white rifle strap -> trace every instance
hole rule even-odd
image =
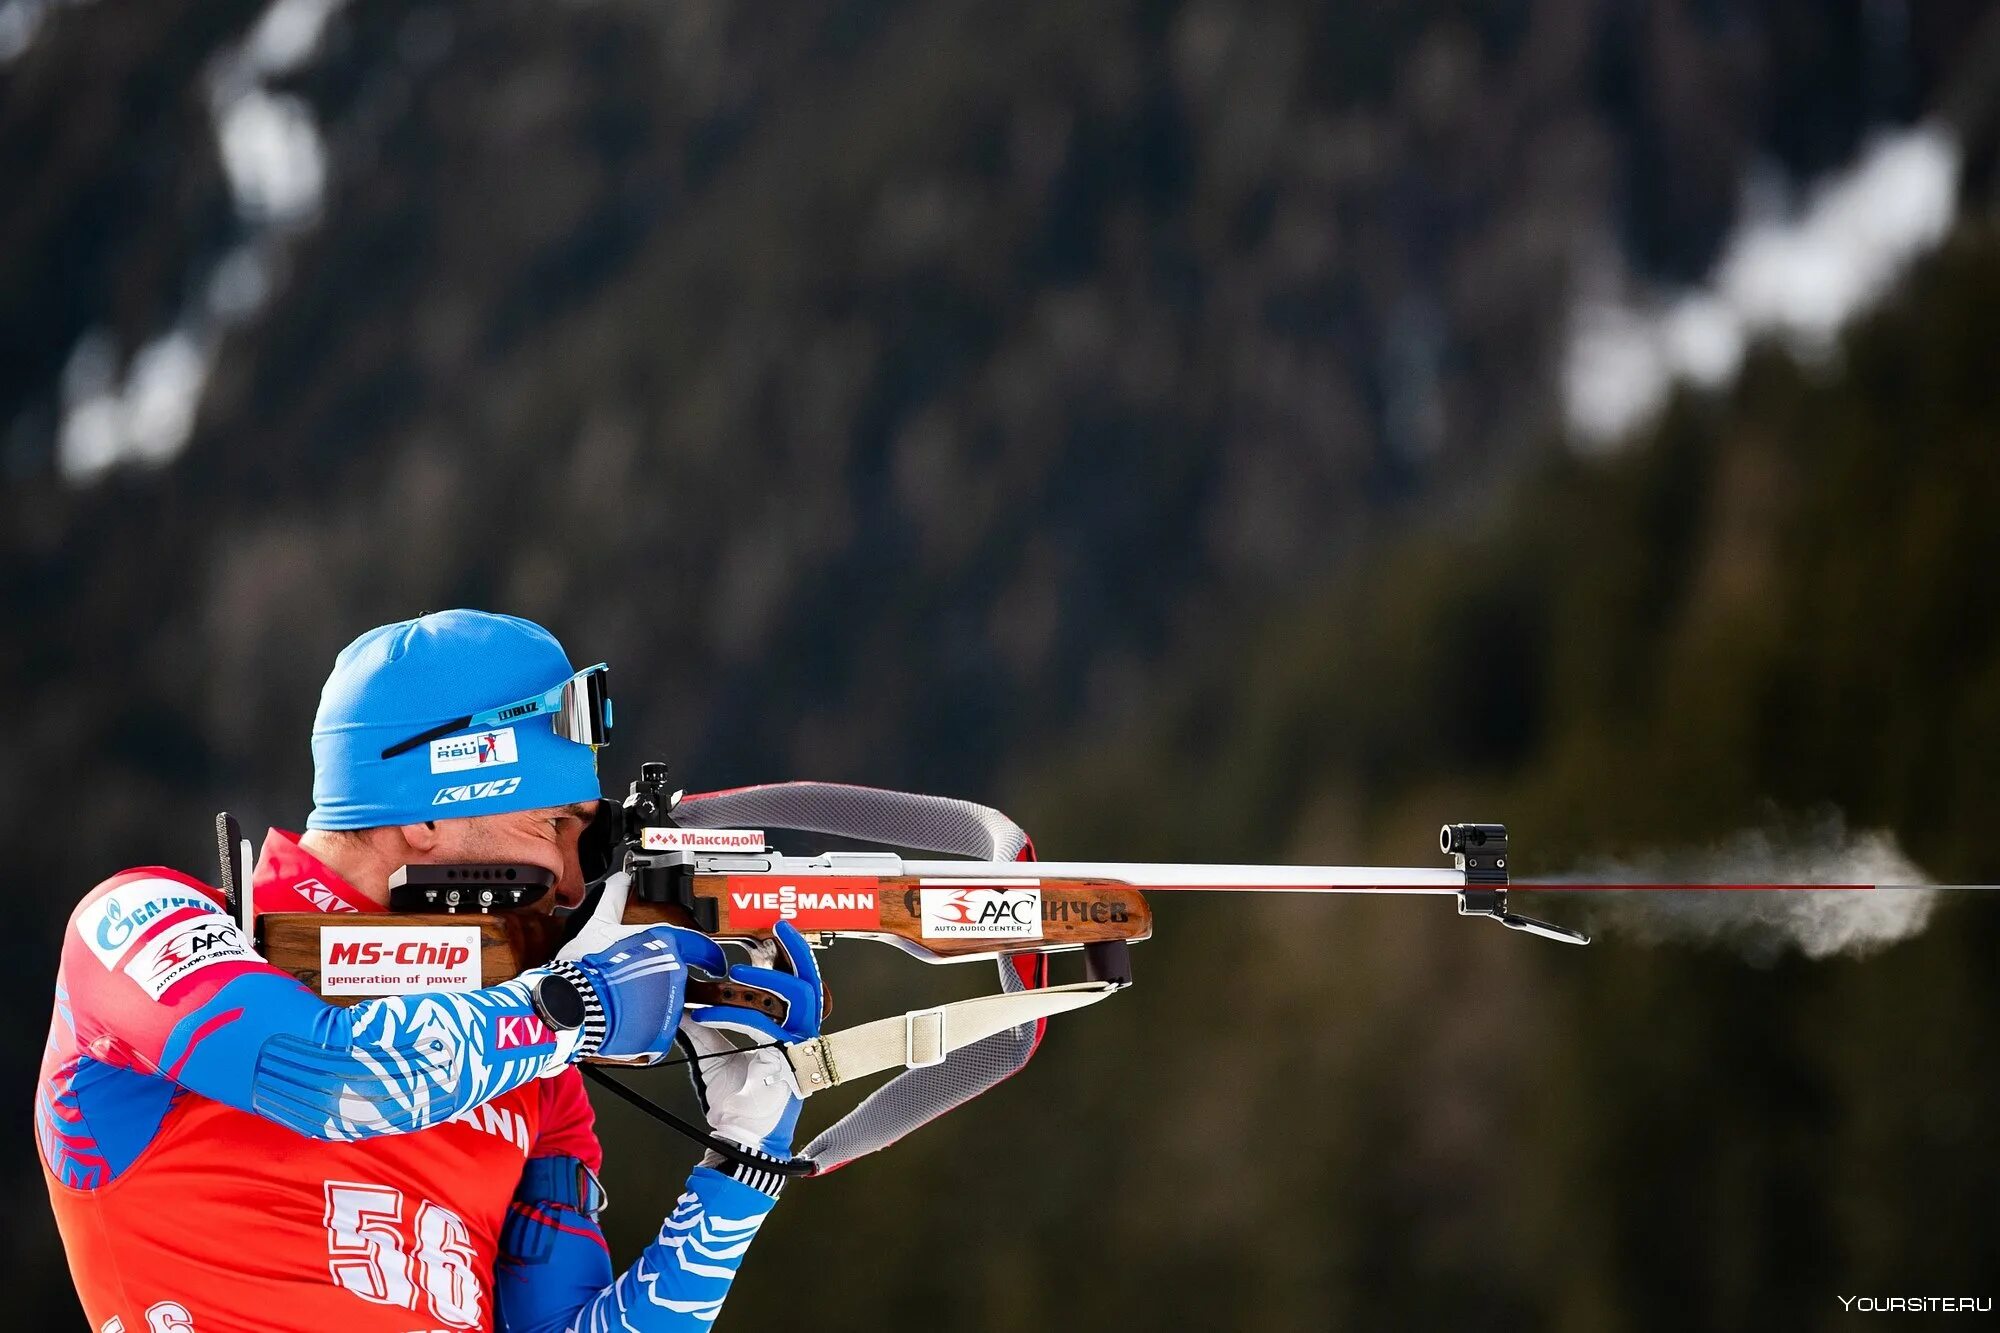
[[[785,1048],[803,1096],[886,1070],[924,1067],[941,1063],[950,1053],[1015,1027],[1093,1004],[1122,988],[1117,982],[1091,981],[980,997],[913,1011],[900,1016],[873,1021]]]

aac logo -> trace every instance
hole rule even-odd
[[[193,916],[160,932],[138,947],[123,968],[126,974],[156,1000],[178,983],[215,964],[248,960],[255,958],[236,924],[215,911]]]
[[[937,906],[941,921],[968,926],[1006,923],[1018,926],[1031,923],[1031,918],[1027,913],[1034,905],[1031,899],[977,901],[971,890],[957,890]]]
[[[185,932],[168,938],[159,949],[157,962],[161,969],[181,966],[202,953],[221,948],[236,949],[240,943],[240,937],[233,923],[225,921],[216,927]]]
[[[512,777],[443,788],[438,790],[431,804],[438,805],[480,800],[512,794],[519,788],[521,777]]]
[[[935,887],[927,885],[918,889],[921,932],[925,938],[963,937],[976,938],[1035,938],[1041,936],[1042,902],[1039,887],[989,886],[969,886]]]

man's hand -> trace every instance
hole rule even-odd
[[[738,965],[729,969],[728,981],[772,993],[786,1002],[786,1016],[781,1024],[757,1012],[732,1006],[704,1007],[680,1022],[680,1043],[690,1056],[689,1070],[711,1127],[718,1136],[773,1157],[788,1160],[803,1099],[781,1046],[818,1036],[823,1002],[822,982],[810,948],[790,923],[780,922],[774,927],[777,968]],[[759,1044],[741,1050],[728,1034],[746,1035]]]
[[[566,965],[588,986],[600,1009],[604,1035],[592,1053],[610,1056],[664,1055],[673,1045],[681,1016],[690,963],[718,977],[728,970],[725,954],[711,938],[696,932],[663,924],[638,930],[607,948],[556,965],[559,973]],[[593,1016],[586,1001],[586,1051]]]
[[[622,920],[627,906],[631,877],[626,871],[620,871],[606,877],[588,916],[580,928],[557,953],[557,960],[574,962],[588,955],[608,949],[647,928],[624,924]]]

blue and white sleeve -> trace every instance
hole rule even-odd
[[[706,1333],[719,1314],[744,1256],[775,1201],[774,1196],[704,1165],[693,1170],[686,1188],[655,1237],[629,1269],[612,1281],[607,1247],[589,1212],[558,1200],[519,1197],[503,1234],[495,1291],[501,1333]],[[533,1173],[524,1177],[524,1196],[543,1192],[526,1186]]]
[[[235,977],[173,1029],[162,1052],[160,1071],[185,1088],[324,1141],[348,1141],[420,1131],[564,1066],[575,1050],[574,1034],[554,1034],[538,1022],[524,978],[479,991],[431,993],[372,999],[347,1008],[326,1004],[286,976],[257,972]]]
[[[154,867],[113,877],[80,903],[66,934],[62,967],[77,1052],[95,1061],[173,1082],[211,1100],[266,1118],[317,1139],[340,1141],[419,1131],[566,1065],[580,1052],[580,1032],[553,1033],[539,1022],[529,994],[538,972],[480,991],[423,993],[367,1000],[347,1008],[330,1004],[258,956],[204,885]],[[137,921],[140,927],[115,934],[106,926]]]

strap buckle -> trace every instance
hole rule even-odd
[[[577,1170],[575,1185],[578,1211],[594,1221],[608,1204],[608,1196],[597,1176],[585,1162],[578,1159],[575,1163]]]
[[[948,1052],[946,1037],[946,1006],[940,1005],[929,1008],[910,1011],[904,1015],[905,1031],[905,1066],[912,1069],[925,1068],[942,1063]],[[917,1024],[919,1019],[933,1017],[936,1021],[936,1056],[920,1060],[917,1055]]]

